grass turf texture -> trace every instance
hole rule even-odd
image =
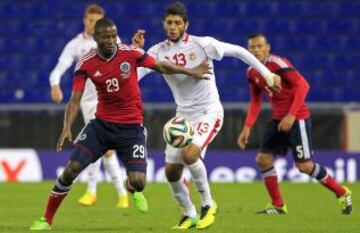
[[[353,192],[353,200],[354,210],[352,216],[344,216],[340,214],[340,210],[336,200],[332,194],[324,188],[316,184],[300,184],[282,183],[281,189],[289,209],[288,215],[282,216],[270,216],[254,215],[255,211],[263,208],[268,201],[267,193],[261,182],[249,184],[212,184],[213,195],[219,206],[219,211],[214,225],[203,231],[207,232],[256,233],[319,233],[360,232],[360,226],[359,222],[360,216],[360,183],[349,185]],[[98,202],[93,208],[82,207],[77,204],[78,199],[85,189],[85,184],[75,184],[55,217],[52,232],[64,232],[69,233],[82,232],[154,232],[158,233],[173,232],[170,228],[180,219],[181,213],[170,193],[169,185],[163,184],[148,184],[145,191],[149,204],[149,213],[141,214],[132,206],[126,210],[116,208],[116,193],[112,185],[107,183],[98,185]],[[53,185],[52,181],[35,184],[0,184],[0,233],[13,232],[19,233],[28,231],[29,226],[43,214],[48,195]],[[199,199],[193,188],[192,196],[199,211]],[[199,230],[192,229],[189,231],[194,232]]]

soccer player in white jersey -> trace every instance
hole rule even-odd
[[[182,149],[173,148],[168,145],[165,150],[166,158],[166,166],[165,173],[173,194],[179,206],[183,208],[183,216],[173,229],[187,229],[195,226],[199,229],[203,229],[211,225],[215,220],[215,215],[217,211],[217,205],[212,198],[209,186],[206,169],[202,159],[209,144],[214,138],[222,126],[223,118],[223,109],[216,86],[212,60],[221,60],[224,56],[233,57],[240,59],[249,65],[256,68],[267,80],[270,86],[279,87],[280,77],[272,73],[244,48],[219,41],[211,37],[198,37],[187,34],[188,23],[187,8],[177,1],[166,9],[163,20],[163,26],[168,39],[153,46],[148,50],[148,54],[161,61],[169,61],[188,68],[197,66],[206,60],[209,62],[212,72],[208,80],[196,80],[189,78],[185,75],[163,75],[172,92],[177,106],[176,115],[184,117],[191,121],[195,130],[193,140],[191,144]],[[188,168],[201,198],[201,211],[198,219],[196,209],[190,198],[188,190],[184,183],[183,170],[185,165]],[[133,39],[139,45],[143,44],[142,32],[138,32]],[[147,69],[138,69],[139,79],[151,71]]]
[[[60,103],[64,97],[60,86],[61,77],[72,64],[75,60],[77,62],[82,56],[92,49],[96,47],[96,43],[93,38],[94,28],[96,21],[104,17],[105,12],[103,8],[96,4],[91,4],[86,9],[84,13],[83,24],[84,22],[84,32],[80,33],[67,44],[62,52],[57,64],[50,76],[51,93],[52,101]],[[117,208],[126,208],[129,206],[128,195],[123,183],[123,179],[120,170],[119,163],[114,151],[109,151],[103,156],[104,166],[109,174],[118,193]],[[90,165],[88,169],[88,183],[87,190],[83,196],[78,201],[79,204],[86,206],[91,206],[95,204],[97,195],[97,184],[101,162],[100,158],[96,163]],[[97,96],[94,84],[89,80],[87,80],[84,93],[81,102],[81,109],[85,124],[94,118],[94,114],[96,110],[97,100]],[[120,42],[119,37],[117,42]]]

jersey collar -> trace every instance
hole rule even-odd
[[[170,47],[175,46],[179,46],[187,43],[189,39],[190,35],[188,33],[184,33],[183,37],[182,38],[182,39],[175,43],[170,41],[171,40],[167,39],[166,44]]]
[[[117,45],[116,50],[113,55],[109,58],[106,58],[102,56],[101,55],[98,51],[98,49],[96,49],[96,52],[99,57],[104,60],[109,61],[113,59],[115,57],[119,50],[118,46]]]

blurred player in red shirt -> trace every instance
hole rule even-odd
[[[300,171],[316,179],[324,186],[335,194],[341,207],[343,214],[351,214],[352,210],[351,195],[351,191],[346,187],[340,186],[328,172],[325,168],[312,160],[313,152],[311,138],[311,126],[310,113],[306,104],[305,99],[310,88],[308,83],[304,78],[293,66],[287,59],[271,54],[270,53],[270,47],[265,36],[261,34],[256,34],[248,37],[248,50],[256,57],[271,71],[281,76],[281,84],[282,88],[281,92],[274,91],[267,84],[263,77],[252,67],[248,68],[247,74],[250,85],[251,100],[244,126],[238,138],[237,143],[244,150],[249,139],[251,128],[255,122],[261,109],[262,99],[263,92],[267,95],[272,108],[272,120],[269,124],[263,138],[261,147],[256,159],[257,164],[262,174],[266,188],[271,198],[272,202],[265,209],[258,212],[265,214],[287,214],[287,206],[283,200],[279,189],[276,171],[274,167],[274,160],[276,155],[285,155],[288,147],[290,147],[297,167]]]
[[[50,230],[53,218],[58,208],[69,191],[76,177],[90,164],[97,161],[108,150],[115,150],[125,166],[127,174],[126,188],[131,195],[135,206],[140,212],[148,212],[148,204],[141,191],[145,188],[146,180],[147,155],[146,140],[146,130],[143,124],[143,109],[140,89],[138,84],[137,67],[145,67],[153,69],[160,73],[180,73],[192,76],[191,78],[201,78],[204,74],[209,73],[209,65],[205,62],[191,69],[181,67],[165,62],[159,62],[140,49],[130,46],[116,43],[118,35],[116,26],[113,21],[107,18],[96,21],[94,37],[98,47],[89,51],[76,65],[73,84],[73,91],[65,111],[63,130],[57,144],[57,150],[61,151],[65,140],[72,140],[71,128],[76,117],[85,87],[86,80],[90,79],[94,84],[97,92],[98,101],[95,119],[91,120],[82,130],[74,141],[70,159],[62,174],[57,180],[50,194],[45,213],[42,217],[31,226],[29,230]]]

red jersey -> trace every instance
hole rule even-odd
[[[137,75],[137,67],[146,67],[150,68],[154,66],[155,61],[152,57],[147,55],[142,49],[135,49],[135,47],[119,44],[116,54],[112,58],[108,59],[103,58],[97,53],[95,49],[89,51],[76,65],[73,84],[73,91],[83,91],[85,86],[85,82],[87,78],[91,79],[96,88],[98,99],[97,109],[95,115],[96,117],[105,121],[126,124],[137,124],[143,122],[143,109],[140,89],[138,84]]]
[[[293,115],[298,119],[305,119],[309,117],[310,113],[306,104],[305,103],[305,99],[309,89],[309,84],[304,78],[293,66],[287,59],[277,56],[271,54],[268,59],[265,65],[270,71],[281,76],[281,81],[282,89],[280,93],[271,91],[265,80],[258,71],[251,67],[248,68],[247,73],[248,79],[250,83],[250,89],[251,99],[249,108],[245,123],[246,126],[250,127],[253,125],[257,118],[261,108],[262,98],[262,93],[266,93],[272,108],[272,118],[276,120],[281,120],[285,115],[289,114]]]

